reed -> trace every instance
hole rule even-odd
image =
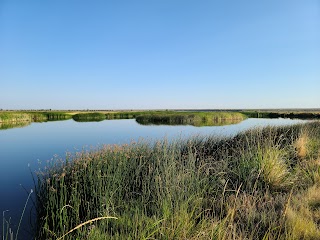
[[[19,235],[19,232],[22,220],[25,214],[26,208],[30,198],[33,192],[32,188],[31,190],[28,194],[24,207],[21,214],[19,223],[17,227],[17,229],[15,229],[15,232],[11,227],[11,219],[10,217],[8,221],[6,218],[4,213],[9,212],[9,210],[6,210],[2,212],[2,240],[13,240],[13,239],[17,240]],[[15,235],[15,239],[14,237]]]
[[[140,115],[136,116],[136,121],[141,124],[156,124],[179,125],[184,125],[205,126],[217,126],[221,125],[228,124],[238,123],[247,118],[246,116],[240,113],[234,112],[173,112],[167,111],[169,112],[152,113]]]
[[[5,124],[15,124],[29,122],[49,121],[70,119],[71,115],[67,113],[61,112],[30,112],[32,111],[25,112],[19,111],[21,112],[0,112],[0,123]]]
[[[0,112],[0,123],[6,123],[6,124],[10,123],[23,122],[27,122],[32,120],[32,119],[30,115],[26,113],[8,112]]]
[[[36,239],[56,239],[62,236],[66,239],[268,239],[307,239],[319,236],[319,197],[316,191],[320,188],[317,175],[320,171],[316,161],[319,156],[320,142],[320,122],[285,127],[271,127],[249,130],[231,138],[220,138],[209,136],[197,137],[186,140],[147,142],[133,142],[128,145],[106,145],[90,151],[86,151],[70,155],[64,160],[54,161],[44,170],[37,173],[38,182],[36,188],[37,204],[37,224]],[[301,160],[299,153],[300,149],[296,147],[301,137],[308,138],[307,153]],[[98,218],[106,218],[93,223],[89,221]],[[299,221],[308,227],[299,227]],[[75,227],[81,226],[81,231]]]
[[[79,113],[72,116],[73,120],[81,122],[96,121],[101,121],[106,119],[106,115],[102,113],[96,112],[92,112],[94,113]]]
[[[302,119],[320,119],[320,113],[318,109],[318,111],[306,110],[302,111],[296,110],[291,111],[279,110],[267,111],[263,110],[255,111],[250,111],[246,110],[248,111],[242,111],[240,112],[251,118],[283,118]]]

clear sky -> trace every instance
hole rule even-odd
[[[315,0],[141,0],[107,0],[103,1],[89,0],[85,1],[75,0],[0,0],[0,108],[7,109],[147,109],[200,108],[320,108],[320,0]]]

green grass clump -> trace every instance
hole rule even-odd
[[[30,115],[26,113],[8,112],[0,112],[0,123],[10,123],[21,122],[25,122],[29,121],[29,123],[32,119]]]
[[[0,112],[0,124],[11,124],[13,128],[14,127],[14,123],[17,127],[19,127],[27,122],[34,122],[53,121],[71,119],[72,116],[70,114],[62,112],[40,111],[39,112],[29,111],[28,112],[20,111],[15,112],[13,111],[3,111],[5,112]]]
[[[200,112],[166,111],[130,111],[128,112],[124,111],[122,112],[112,112],[106,113],[106,119],[135,119],[139,124],[148,125],[152,124],[155,125],[159,125],[163,124],[168,125],[182,125],[205,126],[218,126],[238,123],[247,118],[244,114],[235,112]]]
[[[264,111],[266,110],[253,111],[245,110],[247,111],[242,111],[240,112],[251,118],[288,118],[307,119],[319,119],[320,117],[320,112],[318,111],[307,110],[301,111],[297,110],[291,111],[282,110],[278,110]]]
[[[46,170],[37,173],[37,226],[36,239],[57,239],[62,236],[66,239],[221,239],[270,239],[319,239],[320,215],[319,178],[315,177],[320,173],[318,162],[320,145],[320,122],[284,127],[269,127],[249,130],[231,138],[219,138],[210,136],[193,138],[186,140],[147,142],[134,142],[128,145],[106,145],[94,150],[77,153],[73,156],[69,155],[66,160],[54,161]],[[297,143],[302,137],[307,138],[305,155],[300,155]],[[99,217],[104,219],[95,221]]]
[[[240,122],[246,118],[246,116],[240,113],[234,112],[172,112],[168,111],[166,112],[159,112],[140,115],[136,116],[136,121],[141,124],[157,124],[180,125],[184,125],[205,126],[216,126],[220,125],[231,124]]]
[[[147,113],[145,112],[151,112],[149,111],[123,111],[121,112],[110,112],[105,114],[107,119],[109,120],[116,119],[135,119],[137,116],[142,115]]]
[[[102,113],[96,112],[92,112],[94,113],[79,113],[72,116],[73,120],[78,121],[101,121],[106,119],[106,115]]]
[[[288,161],[286,149],[282,149],[277,146],[271,146],[273,147],[268,146],[265,149],[258,151],[258,155],[261,166],[261,172],[265,182],[273,189],[282,189],[291,187],[294,182],[290,173],[287,161]]]
[[[54,121],[67,120],[72,118],[72,115],[68,113],[62,112],[47,111],[43,111],[41,112],[28,112],[26,113],[30,114],[33,120],[33,121],[37,122],[46,121]]]

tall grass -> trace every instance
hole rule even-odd
[[[72,117],[72,115],[68,113],[64,112],[58,112],[50,111],[48,112],[45,111],[41,112],[26,112],[26,113],[31,115],[33,121],[57,121],[71,119]]]
[[[92,113],[79,113],[72,116],[73,120],[78,121],[101,121],[106,119],[106,115],[102,113],[94,112]]]
[[[115,119],[133,119],[140,115],[143,115],[151,111],[130,111],[129,112],[125,111],[123,112],[113,112],[105,113],[106,117],[106,119],[110,120]],[[158,112],[156,111],[152,111],[153,112]]]
[[[318,119],[320,118],[320,114],[319,110],[315,111],[309,110],[295,110],[291,111],[285,110],[279,110],[265,111],[267,110],[251,111],[247,110],[245,111],[241,111],[241,112],[249,117],[254,118],[289,118],[308,119]]]
[[[0,123],[4,123],[29,122],[64,120],[73,118],[76,121],[101,121],[107,119],[132,119],[136,118],[138,123],[145,124],[189,124],[197,126],[207,126],[229,124],[236,123],[246,118],[244,114],[233,112],[188,112],[166,111],[133,111],[125,112],[127,111],[119,112],[82,112],[78,113],[74,112],[34,111],[30,111],[26,112],[0,112]]]
[[[5,124],[14,124],[26,122],[48,121],[70,119],[71,115],[67,113],[61,112],[24,112],[20,111],[22,112],[0,112],[0,123]]]
[[[246,118],[246,116],[240,113],[234,112],[162,112],[160,113],[151,113],[137,116],[136,121],[141,124],[187,124],[197,126],[211,126],[229,124],[236,123],[240,122]]]
[[[318,192],[320,185],[318,158],[320,146],[320,122],[286,127],[271,127],[250,130],[231,138],[220,138],[209,136],[169,142],[165,140],[154,143],[148,142],[133,142],[128,145],[106,145],[94,150],[81,152],[68,156],[65,160],[55,161],[46,169],[37,173],[38,184],[36,188],[37,204],[37,239],[57,239],[62,236],[66,239],[267,239],[319,239],[320,199]],[[306,154],[302,157],[297,146],[301,137],[306,137]],[[102,220],[93,222],[97,218]]]
[[[6,112],[5,112],[0,112],[0,123],[9,123],[22,122],[31,121],[32,119],[30,115],[25,113]]]

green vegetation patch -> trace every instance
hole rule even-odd
[[[30,115],[30,114],[25,113],[9,112],[0,112],[0,122],[4,123],[19,122],[31,121],[32,119]]]
[[[102,113],[97,112],[94,112],[90,113],[81,113],[73,115],[72,118],[76,121],[101,121],[106,119],[106,115]]]
[[[134,119],[138,117],[138,116],[142,116],[151,114],[155,114],[159,115],[168,112],[166,111],[121,111],[119,112],[112,112],[106,113],[106,118],[111,120],[114,119]]]
[[[172,112],[168,111],[164,112],[151,113],[137,116],[136,121],[141,124],[156,124],[179,125],[184,125],[205,126],[215,126],[228,124],[237,123],[245,119],[247,117],[241,113],[231,112]]]
[[[320,172],[319,168],[320,154],[320,122],[304,124],[287,127],[269,127],[249,130],[231,138],[201,137],[170,142],[165,140],[153,143],[149,142],[134,142],[128,145],[105,145],[96,150],[81,152],[60,161],[55,161],[42,172],[38,172],[36,176],[38,183],[36,188],[37,204],[37,239],[73,239],[251,239],[319,239],[319,222],[320,200],[318,191],[320,186]]]
[[[282,111],[278,110],[280,111],[271,111],[273,112],[265,111],[242,111],[242,113],[251,118],[288,118],[307,119],[320,119],[320,114],[319,112],[315,112],[301,111],[303,112],[295,111],[290,112],[286,111]]]
[[[62,112],[53,112],[49,111],[47,112],[28,112],[26,113],[30,114],[33,120],[33,121],[37,122],[46,121],[55,121],[71,119],[72,117],[72,115],[68,113]]]
[[[71,119],[72,117],[70,114],[62,112],[50,112],[40,111],[38,112],[34,111],[30,111],[26,112],[20,111],[22,112],[0,112],[0,123],[25,122],[27,121],[30,122],[48,121],[61,120]]]

